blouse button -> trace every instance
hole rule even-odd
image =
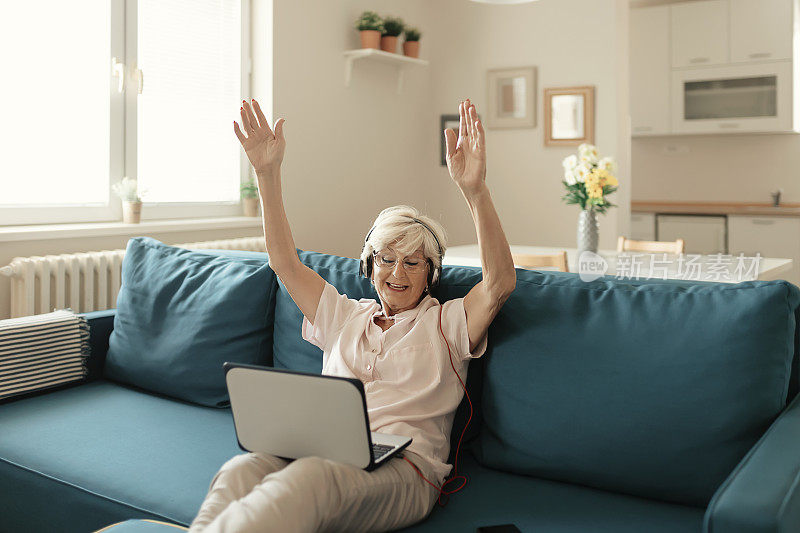
[[[366,367],[367,370],[371,370],[372,366],[371,368],[371,365],[368,364]]]

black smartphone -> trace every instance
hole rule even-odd
[[[503,524],[505,525],[483,526],[477,528],[477,533],[521,533],[519,529],[515,525],[511,524]]]

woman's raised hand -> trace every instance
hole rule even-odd
[[[485,184],[486,166],[486,154],[484,130],[474,105],[468,100],[459,104],[460,121],[458,138],[452,129],[445,129],[445,134],[447,150],[446,161],[450,175],[465,195],[480,191]]]
[[[253,109],[245,100],[240,110],[244,132],[240,129],[238,123],[234,120],[234,130],[257,174],[278,171],[284,156],[285,144],[283,129],[284,119],[280,118],[275,123],[273,132],[257,101],[252,99]]]

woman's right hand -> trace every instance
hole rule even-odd
[[[277,172],[283,159],[285,147],[285,139],[283,133],[283,125],[285,121],[283,118],[276,120],[273,133],[257,101],[252,99],[255,111],[255,116],[249,103],[244,100],[241,110],[240,108],[244,133],[240,129],[238,123],[234,120],[234,130],[257,174]]]

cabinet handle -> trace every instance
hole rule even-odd
[[[728,129],[738,128],[739,127],[739,123],[721,123],[717,126],[719,126],[719,128]]]
[[[772,54],[768,52],[762,52],[758,53],[752,53],[747,56],[752,59],[765,58],[771,57]]]
[[[698,57],[694,58],[690,58],[689,63],[705,63],[709,61],[709,57]]]
[[[754,224],[761,225],[771,225],[775,223],[775,221],[774,220],[760,219],[753,219],[750,221]]]

